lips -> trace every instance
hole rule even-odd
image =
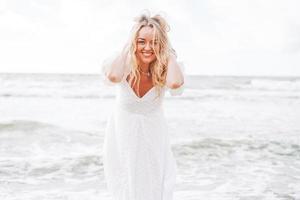
[[[146,57],[148,57],[152,55],[154,53],[152,52],[142,52],[142,54]]]

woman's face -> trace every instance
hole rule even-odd
[[[153,47],[153,43],[154,29],[148,26],[141,28],[137,36],[136,43],[137,47],[136,54],[138,62],[144,64],[149,64],[155,60],[156,60],[156,56],[153,49],[154,48],[156,48],[157,53],[158,51],[158,45],[156,41],[154,41],[154,47]]]

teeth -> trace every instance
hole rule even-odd
[[[147,56],[151,56],[153,54],[151,53],[143,53],[143,55]]]

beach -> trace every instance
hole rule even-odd
[[[172,96],[166,92],[164,103],[164,110],[169,128],[174,155],[178,166],[178,172],[174,200],[300,200],[300,77],[202,76],[195,75],[186,77],[185,89],[182,96]],[[102,149],[107,118],[113,108],[115,99],[115,86],[103,85],[101,74],[2,74],[0,76],[0,200],[7,200],[56,200],[61,199],[112,200],[107,190],[103,173]]]

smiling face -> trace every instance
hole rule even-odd
[[[148,26],[144,26],[146,27],[141,28],[137,35],[136,44],[136,55],[138,63],[142,65],[147,65],[156,60],[156,56],[153,49],[154,47],[157,53],[158,51],[158,45],[156,41],[153,41],[154,37],[154,29]]]

